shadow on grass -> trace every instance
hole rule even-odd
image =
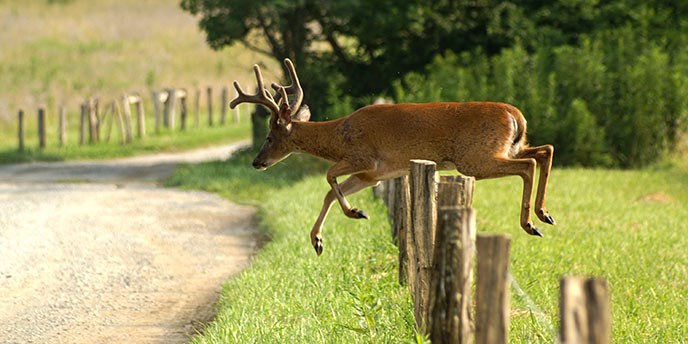
[[[177,170],[174,175],[166,180],[164,184],[171,187],[179,187],[185,189],[197,189],[217,193],[235,202],[246,204],[255,204],[264,200],[275,190],[289,185],[300,180],[309,175],[322,174],[324,183],[324,173],[330,164],[326,161],[305,155],[295,154],[265,171],[258,171],[252,168],[252,162],[256,153],[251,149],[245,149],[238,152],[226,161],[218,161],[192,165],[186,165]]]

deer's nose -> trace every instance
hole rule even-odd
[[[267,168],[267,164],[264,162],[258,161],[257,159],[253,161],[252,166],[256,169],[260,170],[265,169]]]

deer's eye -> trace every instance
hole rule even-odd
[[[266,140],[267,143],[272,143],[273,140],[272,137],[267,137]]]

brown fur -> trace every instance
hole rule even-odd
[[[322,226],[332,204],[337,200],[345,215],[352,218],[368,218],[365,213],[351,206],[345,196],[374,185],[383,180],[408,174],[411,159],[421,159],[435,161],[440,169],[455,169],[463,174],[481,179],[517,175],[523,179],[520,225],[528,234],[541,235],[540,231],[532,224],[530,214],[531,198],[535,180],[536,167],[540,166],[535,205],[537,218],[548,224],[556,223],[545,208],[545,195],[553,157],[553,146],[529,147],[526,143],[526,121],[520,110],[509,104],[489,102],[468,102],[464,103],[440,102],[417,104],[383,104],[366,106],[345,117],[333,121],[311,123],[291,119],[292,110],[300,118],[309,118],[310,112],[300,117],[299,106],[303,95],[292,62],[284,60],[293,83],[289,88],[295,95],[293,103],[282,102],[281,108],[262,88],[262,78],[258,66],[254,66],[259,86],[257,95],[245,95],[235,81],[239,96],[231,102],[232,107],[242,102],[258,103],[271,108],[270,133],[253,164],[255,168],[264,169],[280,161],[293,152],[305,152],[331,161],[335,164],[327,171],[327,180],[332,188],[326,195],[318,218],[311,231],[311,241],[318,254],[322,253]],[[283,99],[287,98],[287,88],[277,85]],[[350,175],[341,185],[336,178]]]

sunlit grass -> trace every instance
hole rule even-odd
[[[366,191],[350,197],[351,203],[372,215],[370,221],[356,221],[345,218],[335,206],[325,225],[325,253],[318,258],[310,245],[308,234],[320,208],[323,195],[328,189],[319,163],[295,155],[267,172],[250,171],[251,154],[245,153],[226,162],[189,166],[172,179],[172,185],[214,190],[227,197],[245,202],[252,197],[261,215],[260,228],[270,239],[249,269],[225,285],[216,320],[194,342],[209,343],[331,342],[335,343],[414,342],[419,340],[413,327],[412,308],[407,290],[397,285],[396,248],[391,244],[390,231],[383,206]],[[512,290],[511,343],[553,343],[557,335],[559,280],[564,275],[598,276],[607,279],[612,296],[613,336],[615,342],[680,342],[686,339],[688,316],[688,238],[685,233],[688,228],[688,172],[677,169],[638,171],[555,169],[551,181],[547,206],[559,224],[555,227],[542,226],[545,238],[535,238],[522,232],[518,224],[521,183],[516,177],[478,182],[474,206],[478,210],[478,232],[493,232],[511,235],[511,271],[521,291]]]

